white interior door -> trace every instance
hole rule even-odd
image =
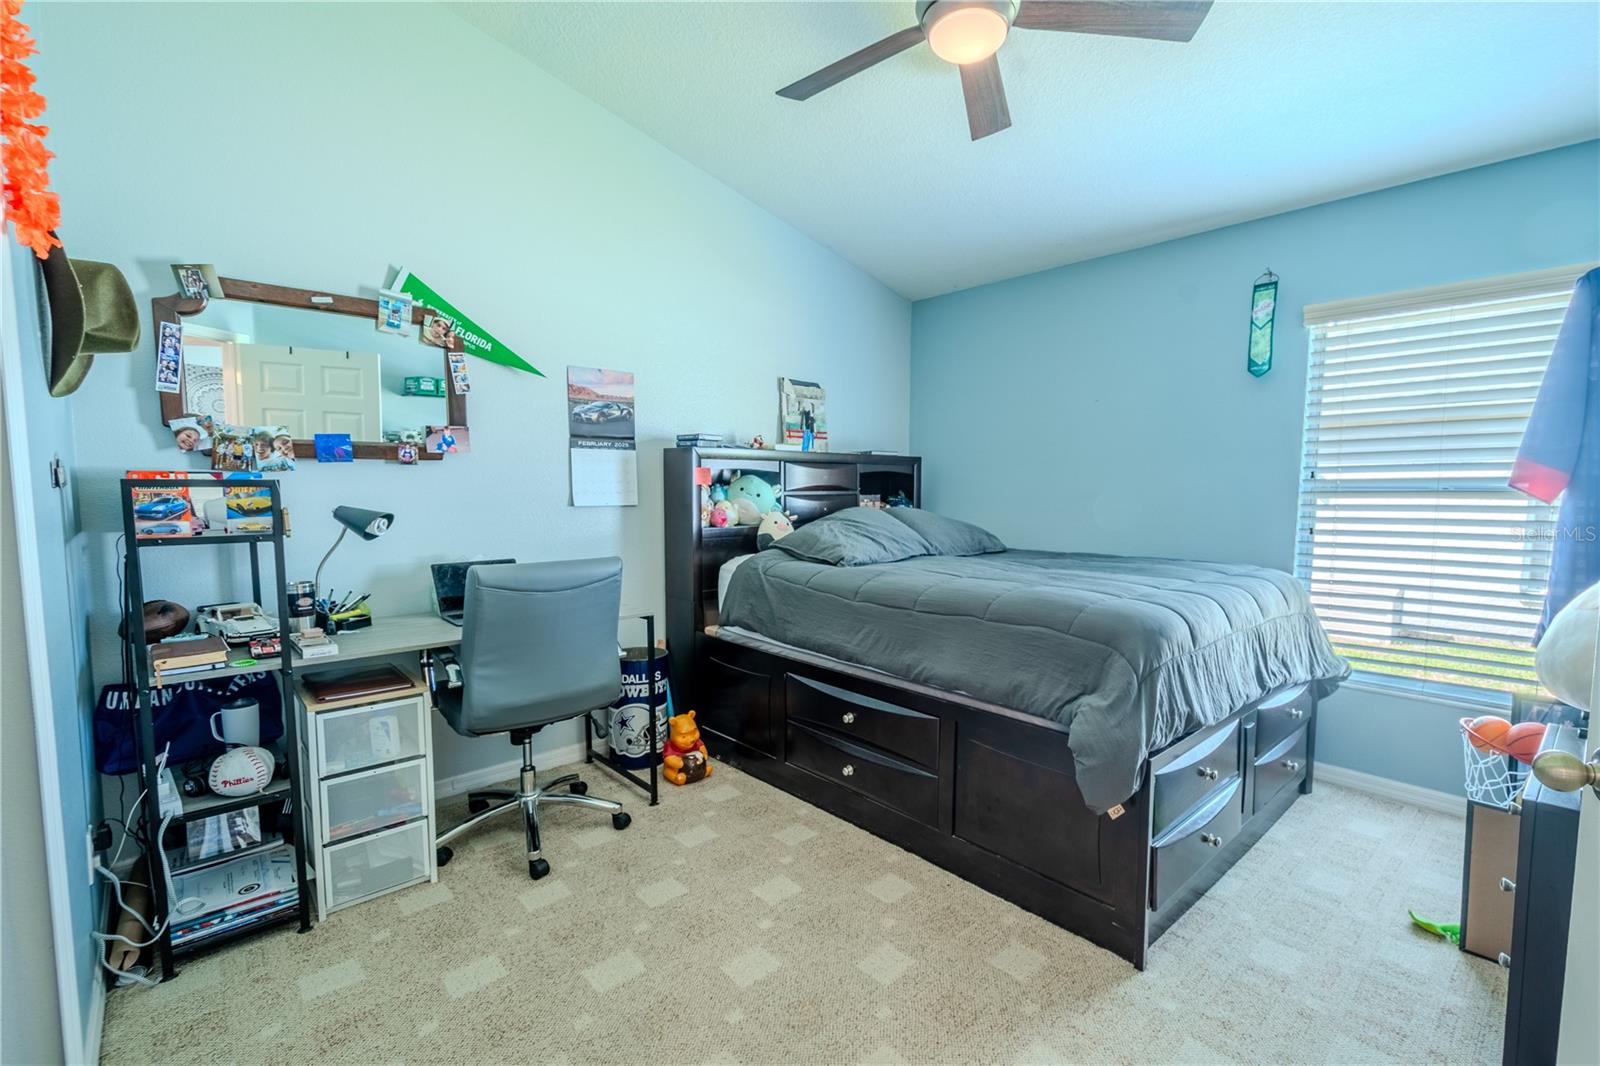
[[[346,433],[354,440],[381,440],[381,382],[379,354],[250,344],[239,346],[240,424],[284,426],[295,438],[306,439],[318,433]]]

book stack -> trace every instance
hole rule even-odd
[[[681,447],[719,447],[723,444],[724,438],[723,434],[705,433],[687,433],[677,435],[677,445]]]
[[[228,666],[229,648],[220,636],[208,635],[203,637],[175,638],[152,645],[149,650],[149,660],[155,686],[159,687],[172,680],[208,673]]]
[[[252,925],[297,905],[298,894],[292,846],[285,845],[267,852],[250,854],[235,860],[187,873],[176,871],[172,874],[173,898],[187,904],[188,913],[172,925],[172,944],[177,946],[190,940]]]

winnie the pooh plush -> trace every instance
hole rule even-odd
[[[695,711],[691,710],[684,714],[676,715],[669,719],[669,737],[664,746],[663,759],[663,773],[667,780],[679,786],[711,776],[712,769],[707,750],[695,721]]]

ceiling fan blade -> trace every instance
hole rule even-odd
[[[1011,127],[1011,120],[996,55],[991,55],[985,61],[959,66],[971,137],[974,141]]]
[[[794,100],[804,100],[854,75],[923,41],[926,37],[920,26],[912,26],[866,47],[777,91],[777,95]]]
[[[1098,34],[1184,42],[1191,40],[1211,8],[1211,0],[1021,0],[1013,25],[1020,28]]]

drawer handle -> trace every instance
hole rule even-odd
[[[1209,845],[1213,847],[1220,847],[1222,841],[1219,835],[1208,833],[1202,833],[1200,837],[1201,843]]]
[[[1502,876],[1499,883],[1501,890],[1505,892],[1514,892],[1516,888],[1515,882]]]
[[[841,772],[843,777],[850,777],[854,775],[855,769],[852,764],[845,764],[842,768]]]
[[[1284,759],[1281,765],[1287,770],[1292,773],[1297,771],[1301,768],[1303,764],[1297,760],[1289,759]]]
[[[849,725],[854,723],[856,719],[856,714],[852,711],[847,711],[842,714],[842,719],[843,724]]]
[[[1292,708],[1287,712],[1287,716],[1291,719],[1297,720],[1303,718],[1305,713],[1303,709],[1297,708]]]
[[[1205,766],[1196,767],[1198,776],[1211,780],[1216,780],[1218,776],[1218,772],[1214,769]]]
[[[1504,952],[1500,952],[1497,958],[1497,962],[1501,967],[1510,969],[1511,964],[1511,956]]]

